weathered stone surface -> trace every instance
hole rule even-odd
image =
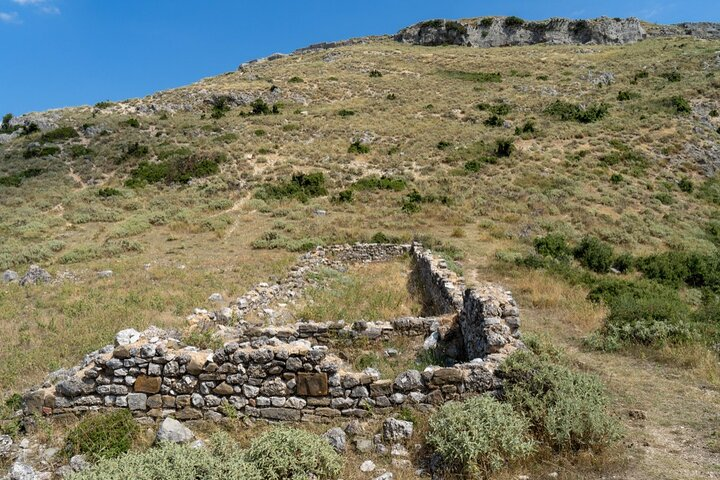
[[[420,372],[416,370],[409,370],[398,375],[394,382],[394,387],[399,390],[405,392],[422,388],[422,380]]]
[[[272,407],[260,409],[260,417],[270,420],[287,421],[300,421],[302,415],[300,411],[298,410],[283,408],[275,408]]]
[[[133,329],[126,329],[117,333],[115,339],[115,345],[118,346],[123,345],[127,345],[135,343],[140,340],[141,334]]]
[[[192,431],[179,422],[179,421],[172,418],[166,418],[162,423],[156,435],[156,442],[186,443],[192,441],[195,437]]]
[[[528,45],[541,43],[560,44],[624,44],[637,42],[646,38],[647,34],[640,21],[636,18],[618,19],[604,17],[590,20],[574,20],[558,18],[542,21],[524,22],[518,25],[506,23],[508,17],[486,17],[488,21],[481,19],[464,20],[460,22],[441,20],[420,23],[401,30],[394,38],[398,41],[412,44],[429,46],[444,45],[455,45],[479,47],[493,47],[517,45]]]
[[[326,432],[323,436],[327,439],[328,443],[339,453],[345,452],[346,448],[347,435],[343,429],[339,428],[332,428]]]
[[[298,395],[303,396],[324,396],[328,394],[328,377],[326,373],[306,373],[302,372],[297,375],[297,385],[296,387]]]
[[[41,268],[37,265],[31,265],[27,273],[18,281],[21,286],[34,285],[48,283],[52,282],[52,276],[45,270]]]
[[[134,384],[134,391],[141,393],[155,394],[160,392],[160,388],[162,383],[161,377],[152,377],[144,375],[139,375]]]
[[[10,283],[18,281],[19,277],[19,275],[14,271],[11,270],[7,270],[3,272],[2,279],[2,283]]]
[[[186,407],[176,413],[176,418],[183,421],[190,420],[195,420],[199,419],[203,417],[203,415],[201,411],[190,407]]]
[[[408,421],[399,420],[394,418],[389,418],[384,421],[383,428],[383,437],[386,442],[394,443],[406,440],[412,437],[413,433],[413,423]]]
[[[132,393],[127,395],[127,404],[129,409],[135,411],[141,411],[147,409],[147,395],[143,393]]]

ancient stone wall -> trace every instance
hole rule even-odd
[[[370,413],[407,405],[424,408],[499,388],[494,371],[504,358],[522,345],[519,339],[519,312],[511,295],[501,287],[490,284],[466,291],[462,278],[448,269],[445,262],[420,245],[390,245],[358,244],[324,248],[304,255],[293,272],[307,272],[317,265],[346,268],[348,263],[384,261],[409,253],[413,264],[413,278],[434,309],[445,317],[400,318],[383,322],[300,322],[280,326],[252,324],[241,320],[232,325],[218,325],[224,341],[222,347],[213,351],[185,345],[168,332],[152,328],[142,334],[130,329],[117,333],[115,344],[89,355],[76,368],[51,374],[46,383],[24,395],[26,412],[50,415],[72,415],[109,408],[128,408],[138,417],[153,419],[171,416],[181,420],[202,419],[216,420],[229,415],[243,415],[271,420],[322,421],[334,417],[363,417]],[[382,379],[376,369],[355,372],[331,351],[336,339],[386,339],[396,335],[418,337],[427,350],[460,331],[462,352],[445,359],[445,365],[428,367],[424,371],[408,370],[393,378]],[[276,293],[281,296],[288,283],[277,283]],[[292,285],[302,285],[302,278],[295,275]]]

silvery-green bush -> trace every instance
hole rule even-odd
[[[529,455],[534,451],[535,443],[529,435],[529,424],[522,416],[514,412],[511,405],[502,403],[492,397],[484,395],[472,398],[464,402],[451,402],[444,405],[430,418],[427,439],[429,445],[442,456],[445,467],[450,470],[461,471],[473,478],[491,473],[498,470],[506,465]]]
[[[70,476],[68,480],[225,480],[229,479],[260,480],[286,479],[301,480],[312,478],[327,480],[336,479],[342,468],[341,458],[321,437],[301,430],[279,427],[269,431],[259,437],[245,450],[226,435],[217,435],[212,438],[207,448],[192,448],[186,445],[165,444],[140,452],[132,452],[117,458],[102,460],[90,469]]]

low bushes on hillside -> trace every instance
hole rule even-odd
[[[595,237],[585,236],[572,252],[581,265],[588,269],[598,273],[608,273],[613,264],[614,254],[612,247],[608,244],[599,240]]]
[[[404,179],[396,177],[380,176],[382,177],[372,176],[364,177],[351,184],[353,189],[362,191],[373,190],[383,190],[402,191],[407,187],[407,183]]]
[[[504,398],[519,412],[529,420],[531,430],[537,439],[558,451],[577,451],[583,449],[597,450],[607,446],[619,438],[620,432],[619,424],[609,415],[608,408],[609,401],[602,383],[594,376],[574,371],[543,356],[530,352],[521,351],[513,355],[503,364],[499,373],[504,380]]]
[[[430,418],[427,443],[442,457],[446,470],[461,472],[475,478],[495,472],[508,464],[526,457],[534,451],[535,443],[529,435],[529,424],[523,416],[513,411],[511,405],[502,403],[489,396],[478,396],[461,403],[451,402],[444,405]]]
[[[48,143],[66,140],[79,137],[79,135],[75,129],[71,127],[60,127],[53,130],[49,131],[45,133],[40,137],[40,141],[43,142]]]
[[[609,108],[607,104],[602,103],[598,104],[590,105],[584,107],[559,100],[558,100],[545,109],[547,115],[553,116],[565,121],[573,120],[582,123],[592,123],[598,121],[607,116]]]
[[[135,188],[154,183],[188,183],[191,179],[210,176],[219,173],[220,165],[225,159],[224,154],[211,154],[209,155],[192,155],[174,158],[166,161],[156,162],[142,162],[131,171],[129,179],[125,182],[126,186]]]
[[[310,198],[328,195],[325,180],[325,176],[321,171],[316,173],[306,174],[302,173],[293,175],[290,181],[273,184],[267,184],[256,191],[255,197],[262,200],[276,200],[286,198],[294,198],[304,203]]]

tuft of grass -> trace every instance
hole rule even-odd
[[[85,454],[95,460],[118,457],[128,452],[132,446],[133,440],[139,431],[139,427],[129,410],[122,409],[111,412],[88,416],[79,422],[66,436],[68,454]]]

